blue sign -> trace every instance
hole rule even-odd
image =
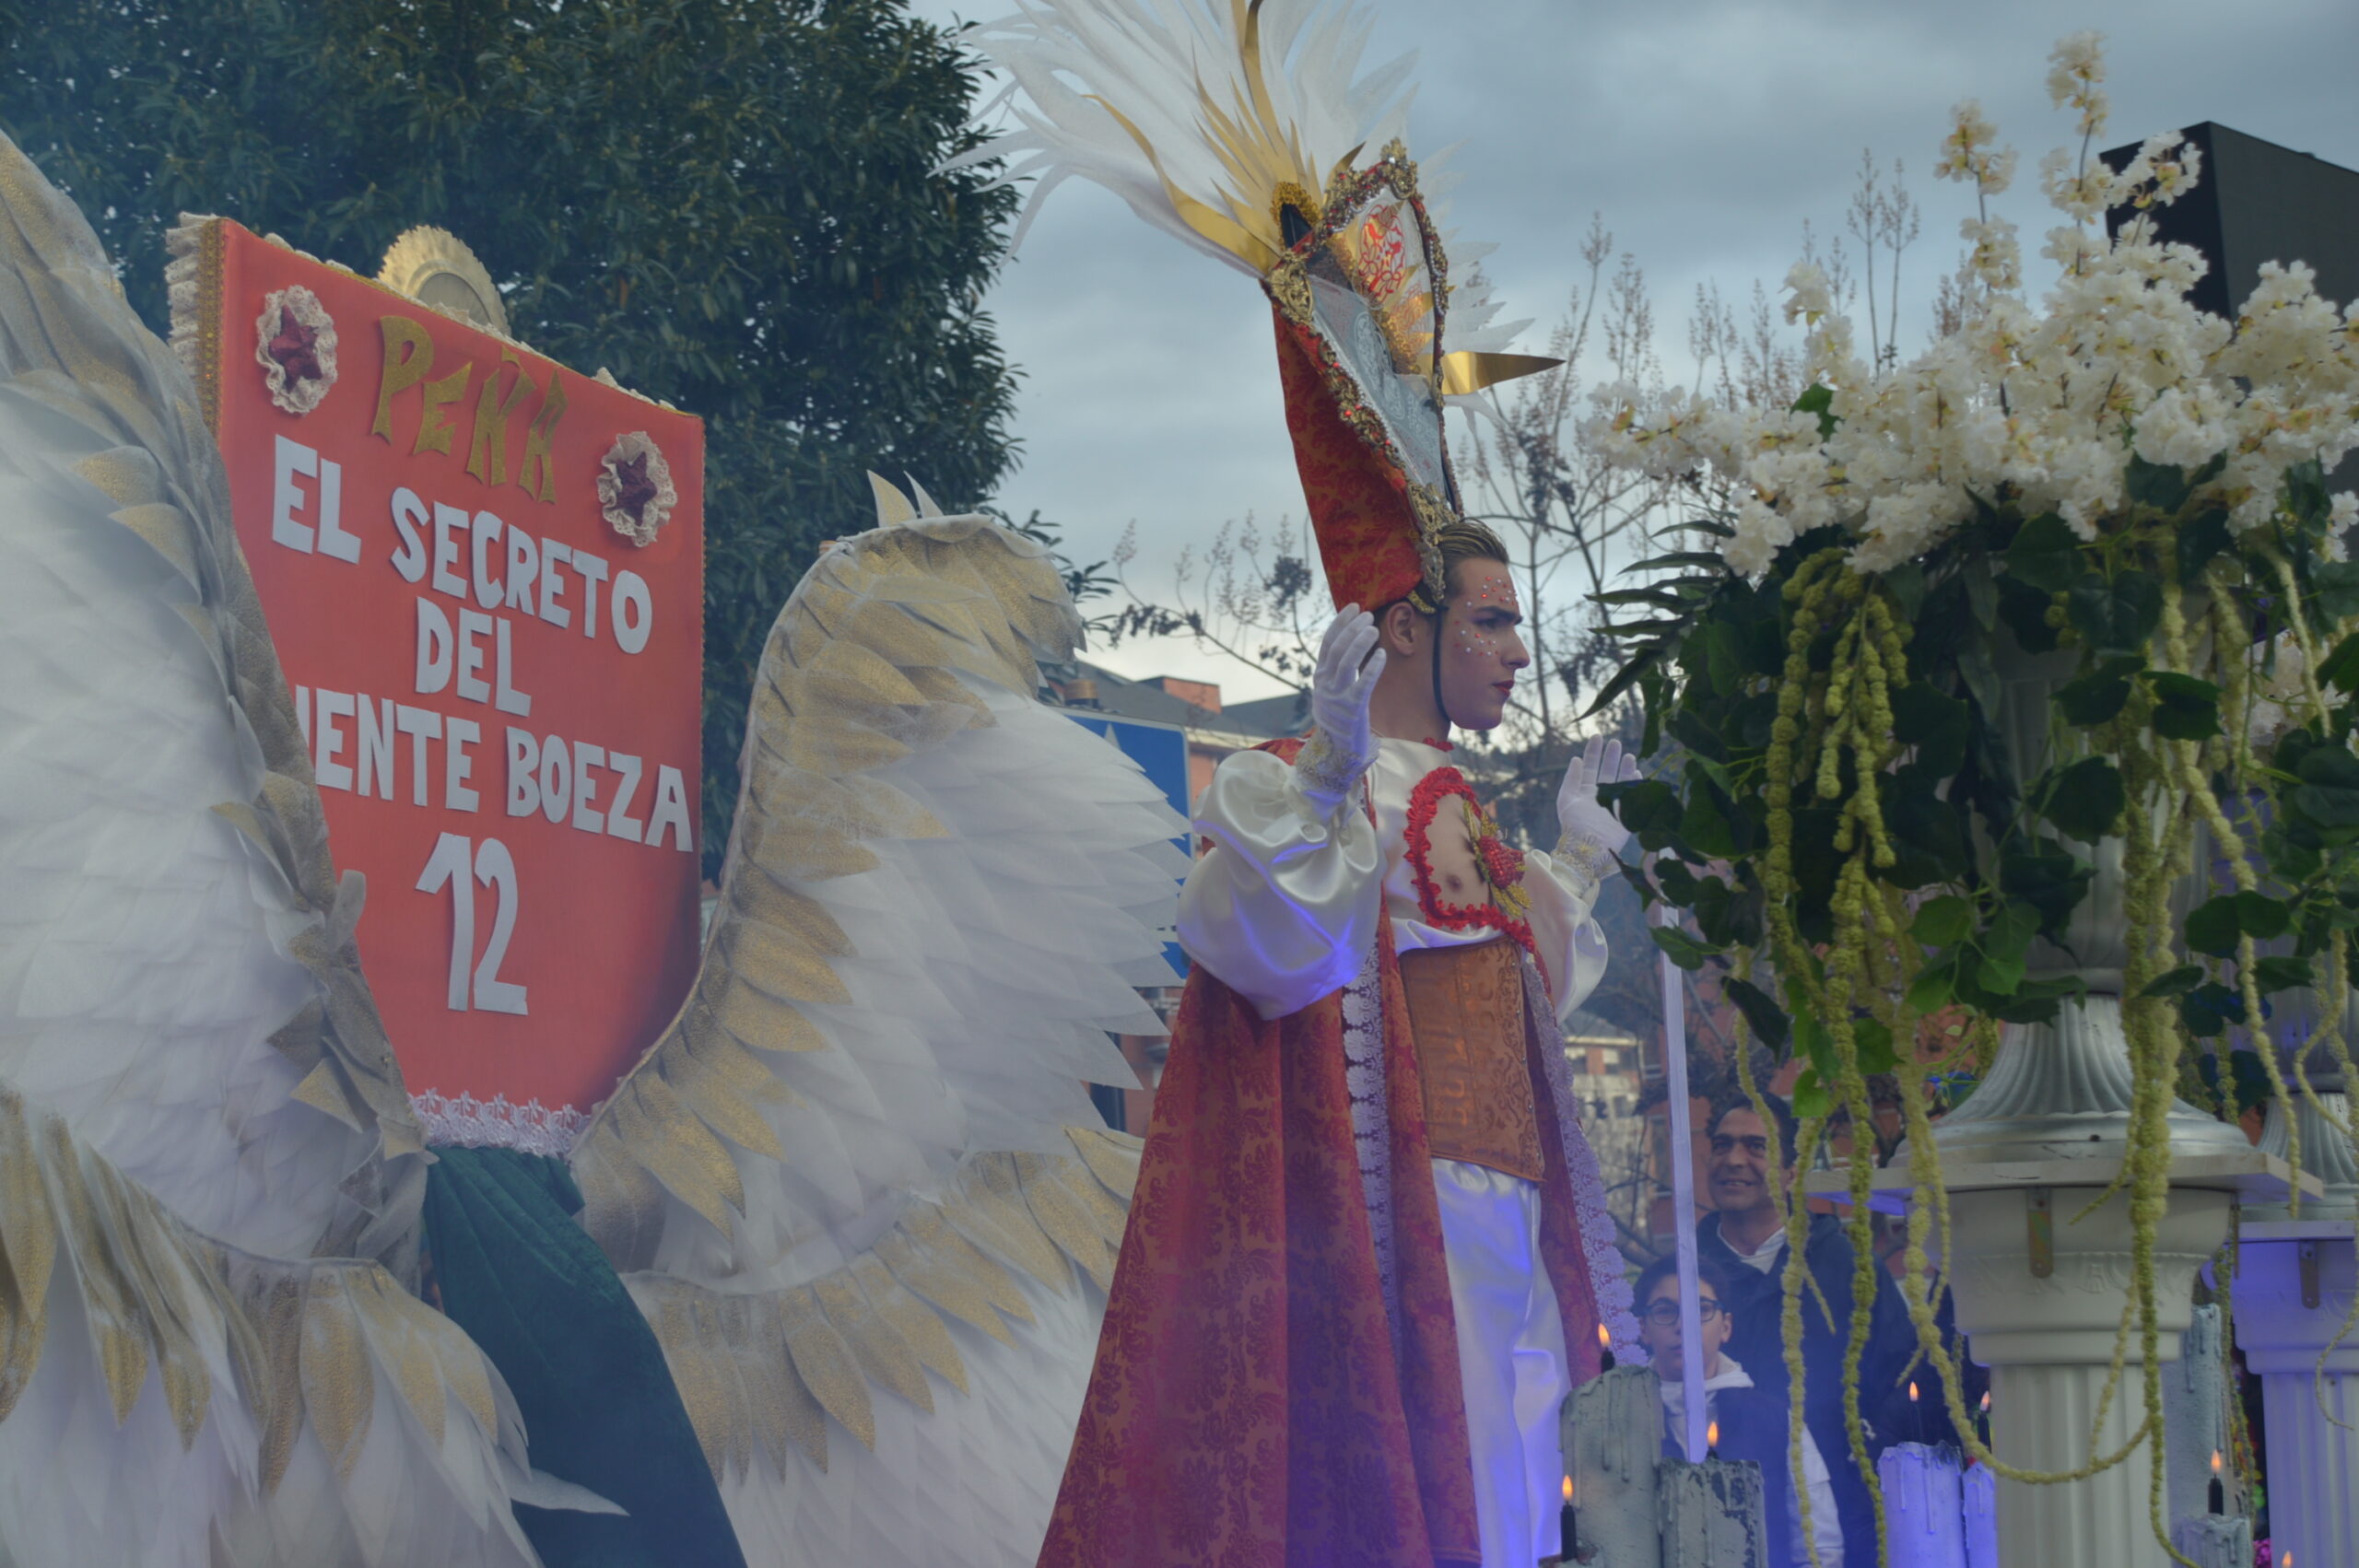
[[[1177,726],[1083,710],[1069,710],[1069,717],[1093,732],[1108,739],[1139,765],[1148,780],[1163,792],[1169,804],[1184,819],[1190,815],[1189,753],[1185,731]],[[1189,972],[1187,957],[1176,942],[1166,945],[1166,957],[1182,977]],[[1184,851],[1190,847],[1185,834],[1173,841]]]

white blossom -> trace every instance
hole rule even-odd
[[[2107,78],[2102,51],[2103,34],[2095,30],[2083,30],[2061,39],[2051,53],[2048,86],[2052,106],[2073,108],[2080,114],[2076,129],[2086,138],[2103,128],[2109,111],[2109,100],[2099,85]]]
[[[2002,219],[1966,219],[1961,225],[1961,234],[1969,246],[1968,269],[1982,286],[1993,291],[2012,291],[2022,287],[2021,252],[2014,224]]]
[[[2001,194],[2010,186],[2017,164],[2014,148],[1991,149],[1996,129],[1983,116],[1979,100],[1967,99],[1954,107],[1952,130],[1942,145],[1942,156],[1933,168],[1937,177],[1973,183],[1983,196]]]
[[[2225,508],[2235,532],[2261,528],[2281,515],[2287,467],[2314,461],[2330,468],[2359,445],[2359,302],[2341,310],[2318,297],[2309,266],[2269,263],[2233,322],[2198,310],[2188,296],[2206,272],[2203,258],[2187,246],[2161,242],[2142,217],[2108,237],[2096,220],[2109,205],[2152,206],[2177,199],[2199,177],[2194,150],[2169,133],[2147,140],[2119,174],[2061,152],[2043,162],[2043,183],[2065,221],[2048,231],[2043,251],[2056,276],[2036,303],[2025,296],[2023,252],[2013,226],[1991,217],[1966,224],[1976,306],[1919,356],[1874,374],[1856,356],[1853,329],[1819,267],[1798,264],[1786,279],[1786,318],[1805,330],[1805,374],[1828,392],[1833,432],[1823,437],[1816,414],[1719,404],[1704,392],[1676,390],[1650,400],[1627,386],[1600,389],[1582,438],[1610,462],[1660,478],[1708,476],[1729,495],[1734,535],[1722,551],[1733,569],[1758,574],[1798,534],[1834,525],[1848,531],[1859,568],[1884,570],[1937,546],[1973,514],[1973,497],[2010,503],[2028,516],[2052,509],[2086,539],[2126,506],[2130,458],[2194,472],[2218,465],[2203,482],[2202,503]],[[2094,33],[2064,40],[2052,58],[2051,91],[2087,125],[2102,123],[2104,63]],[[1989,186],[2009,174],[1978,104],[1954,110],[1940,172]],[[2348,494],[2332,497],[2330,553],[2359,521]]]

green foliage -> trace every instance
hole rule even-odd
[[[1685,968],[1731,967],[1726,989],[1756,1036],[1779,1054],[1807,1056],[1809,1096],[1829,1104],[1848,1073],[1878,1071],[1898,1030],[1945,1008],[1990,1024],[2051,1019],[2076,984],[2038,974],[2036,944],[2060,942],[2093,881],[2092,845],[2131,831],[2135,802],[2165,789],[2196,803],[2171,813],[2186,857],[2199,819],[2215,837],[2254,824],[2239,879],[2188,912],[2173,936],[2186,964],[2167,956],[2140,977],[2137,1000],[2164,1003],[2189,1039],[2259,1034],[2277,993],[2328,985],[2328,957],[2359,922],[2359,576],[2324,554],[2328,505],[2314,463],[2290,469],[2274,521],[2235,536],[2207,489],[2218,465],[2189,473],[2129,458],[2124,508],[2084,535],[2053,513],[2026,516],[2005,494],[1978,500],[1977,519],[1924,557],[1865,578],[1841,563],[1851,541],[1836,528],[1796,538],[1755,582],[1696,552],[1660,558],[1680,575],[1616,598],[1654,613],[1634,627],[1627,685],[1644,697],[1649,737],[1672,748],[1673,767],[1606,793],[1653,862],[1637,885],[1689,912],[1690,928],[1656,936]],[[2036,653],[2071,656],[2052,688],[2052,765],[2024,778],[2001,727],[2000,669]],[[2302,626],[2323,697],[2297,703],[2306,718],[2260,755],[2237,747],[2281,636]],[[1683,528],[1716,537],[1725,525],[1706,519]]]
[[[874,523],[863,473],[910,474],[950,506],[984,499],[1009,467],[1012,378],[978,302],[1001,257],[1013,193],[982,193],[989,170],[932,171],[973,143],[974,64],[949,37],[885,0],[51,0],[35,23],[0,32],[0,123],[85,210],[117,259],[127,292],[152,327],[165,328],[162,236],[182,210],[217,212],[366,272],[403,228],[436,223],[469,242],[502,287],[516,335],[544,353],[705,416],[709,436],[703,841],[715,868],[733,817],[749,679],[773,617],[819,542]]]

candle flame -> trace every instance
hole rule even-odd
[[[1990,1408],[1991,1397],[1988,1390],[1980,1398],[1980,1410],[1987,1415]]]
[[[1611,1337],[1607,1326],[1601,1321],[1596,1328],[1597,1338],[1602,1350],[1611,1352]]]
[[[1918,1385],[1913,1380],[1908,1383],[1908,1397],[1913,1404],[1919,1400],[1919,1397]]]
[[[2216,1449],[2212,1452],[2210,1462],[2210,1467],[2214,1479],[2220,1475],[2222,1469],[2222,1453]]]
[[[1567,1475],[1562,1480],[1562,1494],[1565,1505],[1569,1506],[1573,1504],[1575,1493],[1574,1483],[1571,1476]]]
[[[1719,1435],[1719,1427],[1716,1420],[1708,1423],[1707,1438],[1708,1444],[1708,1448],[1717,1449]]]

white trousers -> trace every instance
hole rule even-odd
[[[1484,1568],[1527,1568],[1559,1550],[1562,1467],[1558,1421],[1560,1404],[1570,1391],[1561,1314],[1539,1252],[1540,1189],[1532,1182],[1462,1162],[1437,1159],[1433,1164],[1461,1363]]]

